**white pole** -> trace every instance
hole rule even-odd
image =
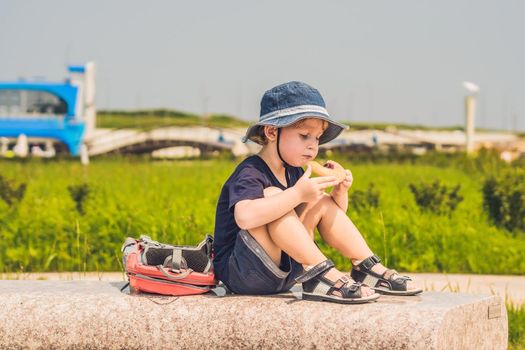
[[[82,144],[80,148],[80,152],[81,164],[87,166],[85,165],[89,165],[89,156],[87,146],[84,144]]]
[[[84,115],[86,126],[86,133],[85,137],[89,137],[94,132],[96,124],[96,116],[95,93],[95,62],[88,62],[85,66],[84,89]]]
[[[469,82],[463,82],[463,87],[467,89],[469,93],[465,98],[465,149],[467,154],[473,153],[474,149],[475,119],[476,95],[479,91],[479,86],[473,83]]]
[[[474,139],[475,127],[474,129],[475,121],[475,111],[476,103],[475,96],[471,95],[465,97],[465,123],[466,145],[466,151],[468,155],[474,151]]]

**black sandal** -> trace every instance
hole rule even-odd
[[[407,281],[413,280],[407,276],[401,276],[396,270],[388,269],[382,274],[378,274],[371,270],[374,265],[378,264],[381,260],[376,255],[372,255],[364,260],[352,269],[351,275],[353,279],[362,283],[363,284],[368,286],[380,294],[390,295],[407,296],[415,295],[421,293],[422,289],[421,288],[409,290],[407,288]]]
[[[351,281],[348,275],[343,276],[334,283],[323,276],[335,265],[330,259],[327,259],[302,274],[295,279],[297,282],[302,283],[303,289],[302,300],[324,301],[328,301],[347,304],[354,304],[370,302],[378,299],[380,295],[376,293],[365,297],[361,295],[361,283]],[[334,291],[341,293],[341,296],[334,294]]]

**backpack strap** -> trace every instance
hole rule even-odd
[[[135,239],[131,237],[127,237],[124,243],[121,248],[121,252],[125,252],[125,251],[128,246],[135,245],[136,241]]]
[[[180,271],[182,263],[182,258],[183,260],[182,253],[182,249],[176,248],[175,248],[173,250],[171,262],[172,269],[178,272]]]
[[[176,276],[174,276],[168,273],[164,267],[160,265],[157,266],[157,267],[161,273],[169,279],[172,280],[177,280],[182,279],[186,277],[194,271],[192,269],[188,269],[184,272]]]
[[[211,235],[207,234],[204,240],[206,245],[206,251],[208,258],[208,262],[203,272],[204,273],[209,273],[210,271],[213,267],[213,260],[214,256],[213,247],[213,238]]]

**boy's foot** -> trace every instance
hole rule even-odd
[[[414,284],[410,277],[400,275],[396,270],[388,269],[380,263],[380,259],[375,255],[373,255],[361,261],[354,261],[354,266],[351,275],[357,281],[361,282],[381,294],[398,295],[415,295],[421,293],[422,289]]]
[[[296,278],[296,281],[302,283],[303,289],[302,295],[304,300],[327,301],[349,304],[362,303],[378,300],[379,294],[375,293],[371,293],[370,289],[363,286],[359,283],[354,281],[347,275],[345,275],[335,269],[332,261],[327,259],[308,270]]]
[[[376,273],[380,275],[383,275],[388,269],[383,265],[381,263],[377,263],[377,264],[373,266],[371,270]],[[407,289],[410,290],[414,290],[419,289],[419,286],[410,278],[407,282]],[[396,270],[390,270],[395,272],[393,277],[396,278],[400,276],[397,272]]]
[[[345,276],[349,279],[352,284],[356,281],[349,275],[351,274],[346,274],[338,270],[334,267],[329,270],[328,270],[324,276],[325,278],[329,280],[333,283],[335,283],[341,278]],[[370,288],[368,286],[362,285],[361,288],[361,295],[364,296],[369,296],[374,294],[375,292]],[[334,294],[341,296],[341,293],[338,291],[334,291]]]

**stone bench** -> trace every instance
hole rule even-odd
[[[231,295],[220,297],[210,294],[196,296],[168,297],[145,294],[131,295],[119,291],[124,282],[90,281],[0,281],[0,348],[64,348],[159,349],[163,348],[186,349],[244,349],[248,348],[329,349],[507,349],[507,313],[501,297],[448,293],[426,292],[419,296],[407,297],[382,297],[377,303],[360,305],[344,305],[300,300],[300,286],[295,286],[291,293],[268,296],[253,296]]]

